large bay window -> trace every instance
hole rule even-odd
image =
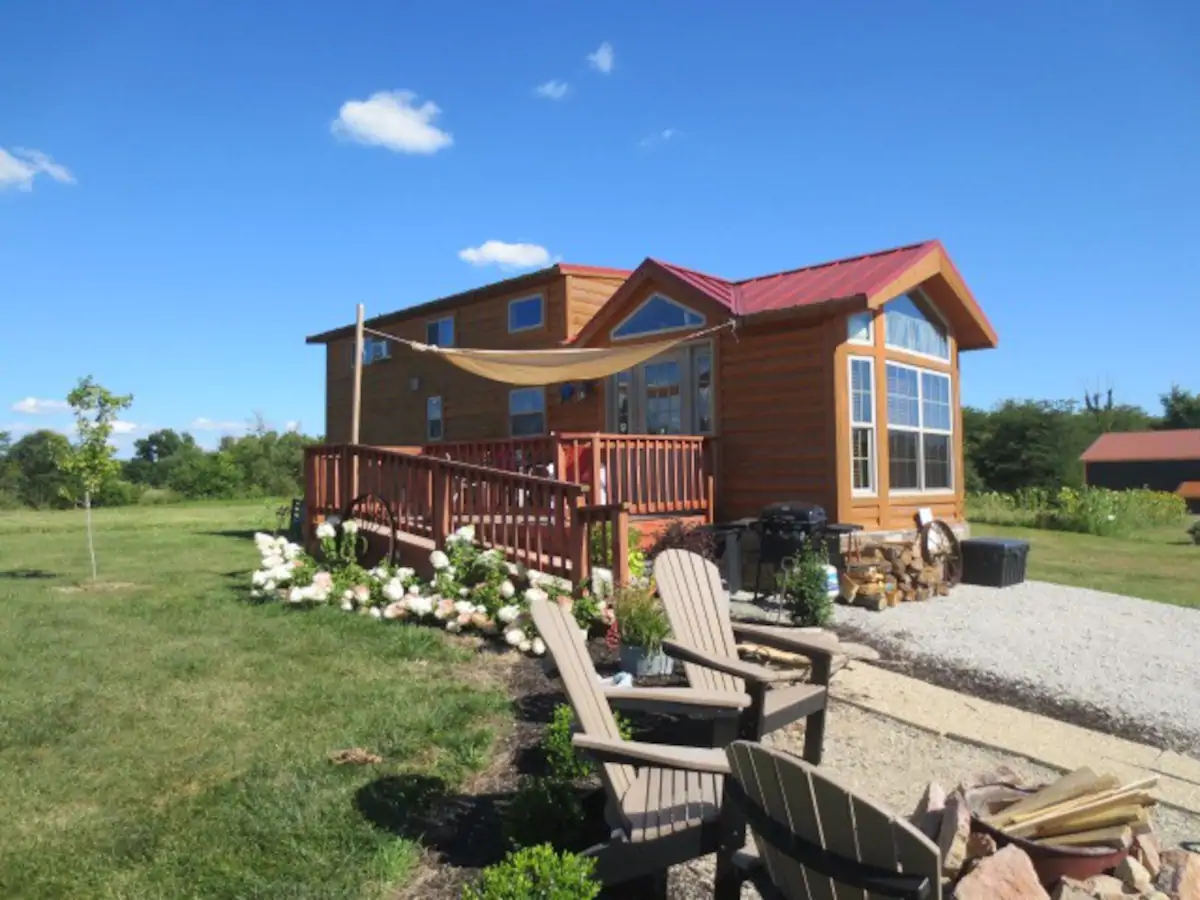
[[[850,357],[851,403],[851,474],[853,492],[861,494],[873,494],[876,490],[876,473],[875,450],[876,442],[874,388],[874,361],[870,358]]]
[[[951,384],[947,374],[890,362],[886,364],[887,384],[887,430],[889,465],[889,486],[892,491],[948,491],[953,487]]]

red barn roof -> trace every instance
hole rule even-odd
[[[1200,500],[1200,481],[1188,481],[1180,484],[1176,492],[1179,497],[1186,500]]]
[[[605,306],[615,310],[647,279],[659,278],[684,284],[729,310],[736,317],[845,301],[857,301],[865,308],[875,308],[938,274],[949,284],[961,308],[947,311],[957,320],[960,344],[965,349],[996,346],[996,333],[960,277],[939,241],[932,240],[742,280],[731,280],[657,259],[647,258]],[[600,329],[605,318],[602,312],[575,340],[584,344]]]
[[[1139,432],[1112,432],[1100,435],[1080,457],[1084,463],[1178,460],[1200,460],[1200,429]]]

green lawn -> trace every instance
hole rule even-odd
[[[1193,545],[1184,526],[1149,529],[1133,538],[1111,538],[1065,532],[972,523],[972,535],[1020,538],[1031,542],[1028,578],[1109,591],[1181,606],[1200,608],[1200,546]]]
[[[428,775],[456,784],[486,763],[496,734],[509,722],[506,699],[478,672],[482,662],[431,628],[386,625],[330,608],[308,612],[246,602],[245,587],[257,556],[248,532],[272,524],[274,504],[242,503],[96,511],[101,581],[130,583],[112,591],[72,590],[88,571],[81,512],[0,513],[0,853],[0,896],[40,898],[360,898],[386,895],[404,881],[417,859],[418,848],[370,825],[355,807],[356,791],[385,775]],[[372,749],[386,759],[377,766],[333,766],[326,754],[352,745]]]

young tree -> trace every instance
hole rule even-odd
[[[121,468],[114,457],[115,449],[108,441],[112,431],[112,424],[118,413],[132,404],[132,395],[115,395],[89,377],[82,378],[66,398],[75,415],[78,439],[74,452],[65,462],[65,468],[77,477],[83,492],[88,545],[93,583],[97,580],[97,568],[91,514],[91,500],[107,480],[118,474]]]
[[[1170,430],[1200,428],[1200,394],[1195,394],[1177,385],[1173,384],[1169,392],[1159,397],[1163,410],[1162,430]]]

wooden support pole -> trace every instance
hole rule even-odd
[[[574,508],[570,510],[570,516],[568,524],[568,540],[571,566],[571,580],[577,585],[588,583],[590,576],[590,555],[589,530],[591,519],[584,512],[585,496],[578,496]]]
[[[356,305],[356,317],[354,351],[354,368],[351,429],[350,442],[357,446],[360,442],[361,404],[364,345],[364,305],[360,303]],[[358,496],[358,462],[356,456],[353,462],[353,470],[350,476],[351,480],[350,498]]]
[[[452,516],[451,499],[451,477],[440,463],[435,461],[432,473],[432,535],[435,545],[439,549],[444,547],[446,539],[451,533]]]
[[[629,533],[628,512],[626,506],[622,503],[618,512],[610,520],[613,531],[612,540],[612,574],[614,587],[626,585],[630,582],[629,557]]]

